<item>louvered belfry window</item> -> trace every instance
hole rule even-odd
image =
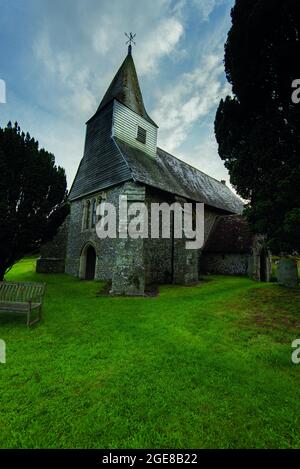
[[[138,125],[137,134],[137,140],[142,143],[145,144],[146,142],[146,130],[143,128],[139,126]]]

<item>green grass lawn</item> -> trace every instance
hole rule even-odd
[[[300,367],[291,363],[291,342],[300,336],[300,290],[285,290],[274,284],[259,284],[245,278],[211,277],[194,287],[162,286],[158,297],[138,298],[114,298],[96,295],[103,286],[98,282],[83,282],[65,275],[44,275],[34,273],[34,260],[27,259],[15,265],[6,280],[47,281],[43,321],[27,330],[24,317],[0,316],[0,338],[7,342],[7,364],[0,364],[0,440],[0,446],[12,448],[144,448],[167,448],[300,447]]]

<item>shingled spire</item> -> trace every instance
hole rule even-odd
[[[111,83],[102,100],[98,108],[97,112],[104,108],[108,103],[115,99],[117,100],[152,124],[158,127],[152,119],[148,115],[145,108],[134,62],[132,56],[132,47],[129,43],[127,57],[126,57]]]

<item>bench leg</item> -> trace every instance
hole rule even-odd
[[[31,326],[36,323],[40,321],[41,319],[41,312],[42,306],[40,306],[39,309],[38,313],[38,317],[35,319],[31,321],[31,308],[28,310],[27,315],[27,327]]]
[[[32,325],[40,321],[41,319],[41,312],[42,306],[40,306],[39,309],[37,318],[30,322],[30,325]]]

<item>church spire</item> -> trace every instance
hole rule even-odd
[[[134,40],[135,34],[130,33],[128,36],[125,32],[128,38],[127,45],[129,42],[128,49],[128,54],[116,74],[104,96],[98,108],[97,112],[106,106],[110,102],[115,99],[117,100],[136,113],[153,125],[157,126],[147,113],[145,108],[141,91],[138,79],[134,62],[132,56],[132,43],[135,44]]]

